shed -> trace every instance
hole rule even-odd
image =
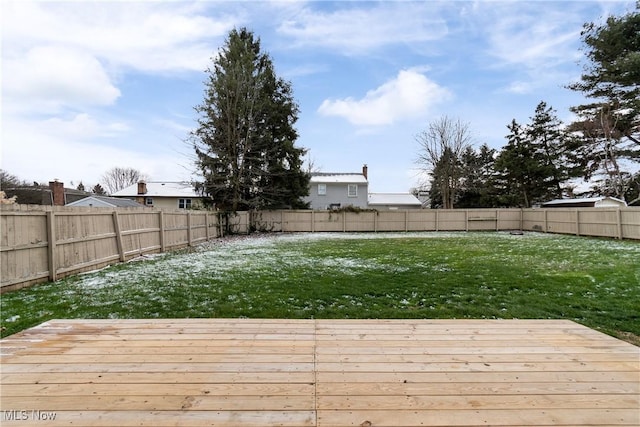
[[[66,204],[66,206],[75,207],[104,207],[108,208],[121,207],[145,207],[141,204],[129,199],[124,199],[104,196],[92,195],[76,201]]]
[[[411,209],[420,209],[422,206],[422,202],[414,195],[410,193],[369,193],[368,198],[368,206],[373,209],[384,210]]]
[[[607,208],[626,207],[627,205],[625,201],[617,198],[606,196],[602,196],[600,197],[568,199],[559,199],[546,202],[542,204],[542,208],[573,208],[586,207]]]

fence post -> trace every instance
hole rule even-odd
[[[123,244],[121,231],[119,221],[118,212],[114,210],[113,213],[113,217],[114,229],[116,236],[116,240],[117,248],[119,255],[119,260],[124,263],[125,259],[125,256]]]
[[[580,217],[579,213],[580,213],[579,209],[576,209],[575,212],[576,213],[575,217],[576,235],[577,236],[581,235],[580,234]]]
[[[166,250],[165,228],[165,221],[164,214],[162,210],[160,210],[159,213],[159,222],[160,234],[159,238],[160,242],[160,249],[163,254]]]
[[[524,209],[522,208],[520,208],[520,230],[523,231],[524,229],[523,225],[524,217]]]
[[[408,232],[408,210],[405,210],[404,213],[405,231],[406,232]]]
[[[204,212],[205,220],[205,230],[206,241],[209,241],[210,239],[209,223],[209,219],[208,212],[206,211]]]
[[[346,232],[346,211],[344,211],[342,212],[343,220],[343,232]]]
[[[374,232],[377,233],[378,229],[378,215],[379,213],[376,209],[373,213],[374,217]]]
[[[465,231],[468,232],[469,230],[469,211],[467,210],[465,210]]]
[[[544,211],[544,232],[547,233],[548,231],[548,212],[546,208]]]
[[[187,213],[187,238],[188,246],[192,246],[192,222],[191,213],[189,210]]]
[[[622,214],[622,209],[618,208],[617,211],[617,225],[618,235],[618,239],[621,240],[623,239]]]
[[[56,252],[55,254],[56,246],[55,214],[53,210],[46,212],[47,218],[47,228],[48,250],[49,279],[51,281],[55,281],[57,278],[57,271]]]
[[[438,209],[435,209],[435,231],[438,232],[439,230],[439,214]]]
[[[494,231],[498,232],[500,229],[500,216],[499,214],[500,210],[498,209],[497,208],[495,212],[496,222],[496,230]]]
[[[311,232],[315,232],[315,210],[312,210],[311,213]]]

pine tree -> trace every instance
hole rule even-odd
[[[602,194],[625,198],[626,188],[633,187],[633,172],[640,161],[640,0],[635,10],[619,17],[609,16],[604,24],[585,23],[582,35],[586,60],[583,73],[579,81],[568,86],[571,90],[579,91],[588,98],[591,102],[570,108],[579,118],[570,127],[579,137],[574,142],[574,165],[582,168],[584,179],[598,178],[594,189]]]
[[[270,57],[260,51],[260,40],[246,29],[230,31],[225,44],[213,62],[213,67],[209,68],[204,100],[196,109],[200,116],[197,129],[190,135],[197,157],[197,164],[205,180],[196,186],[204,194],[210,197],[217,208],[230,211],[292,207],[297,208],[306,206],[300,199],[308,194],[309,175],[302,170],[302,159],[306,151],[294,145],[298,136],[293,124],[297,121],[298,107],[293,98],[291,84],[277,77]]]
[[[508,127],[510,133],[507,137],[508,143],[500,152],[495,165],[497,171],[501,174],[499,181],[502,185],[502,204],[509,206],[517,206],[529,208],[536,202],[544,201],[547,196],[549,188],[554,186],[551,179],[552,172],[541,152],[528,140],[525,129],[514,119]]]
[[[544,165],[550,174],[548,179],[549,183],[548,192],[548,198],[562,198],[563,194],[563,189],[562,184],[572,177],[578,176],[569,166],[567,162],[568,141],[569,137],[564,129],[564,125],[558,118],[555,111],[552,107],[548,107],[544,101],[541,101],[536,108],[534,116],[531,119],[531,124],[527,126],[525,131],[526,137],[540,156]]]

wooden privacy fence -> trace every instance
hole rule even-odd
[[[48,280],[52,281],[72,274],[95,269],[146,254],[163,252],[193,245],[222,236],[216,211],[170,211],[141,208],[120,208],[116,209],[94,208],[31,207],[27,210],[5,210],[4,206],[0,216],[0,242],[1,292]],[[229,220],[238,232],[249,232],[248,213],[240,213]]]
[[[0,292],[99,268],[146,254],[166,251],[193,245],[222,236],[219,213],[210,211],[175,211],[134,208],[107,209],[103,208],[78,208],[5,206],[0,213]],[[613,209],[599,208],[557,209],[495,209],[371,211],[353,212],[297,210],[242,212],[227,218],[233,231],[247,234],[251,229],[276,232],[399,232],[422,231],[483,231],[522,230],[640,240],[640,208]]]
[[[296,211],[260,211],[252,214],[251,223],[255,229],[266,231],[285,232],[349,232],[366,231],[370,232],[401,231],[484,231],[519,230],[616,238],[621,239],[640,239],[640,208],[580,208],[554,209],[520,209],[414,210],[343,212],[300,210]]]

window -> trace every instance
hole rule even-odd
[[[348,197],[357,197],[357,184],[348,184]]]
[[[148,206],[153,206],[153,198],[148,197],[146,198],[145,199],[145,204]]]
[[[324,196],[325,194],[326,196],[326,184],[318,184],[318,195]]]
[[[178,208],[181,209],[190,209],[192,204],[192,200],[190,199],[179,199],[178,202]]]

